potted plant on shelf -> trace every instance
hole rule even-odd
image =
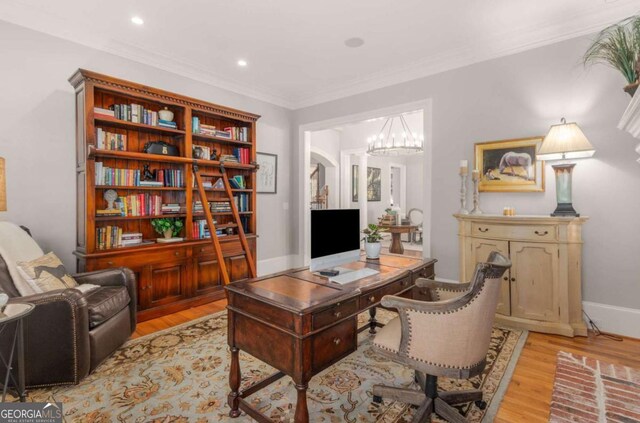
[[[173,237],[178,235],[182,229],[184,225],[181,219],[177,218],[161,218],[157,219],[153,219],[151,223],[155,231],[159,234],[163,235],[165,239],[170,239]]]
[[[365,249],[367,258],[372,259],[378,259],[380,254],[381,246],[380,242],[383,238],[382,233],[387,231],[387,229],[382,228],[375,224],[369,224],[368,227],[361,231],[366,235],[362,238],[365,242]]]
[[[633,16],[610,26],[601,31],[596,37],[592,44],[586,52],[583,58],[585,66],[591,64],[602,63],[620,71],[626,79],[628,84],[624,87],[624,91],[633,96],[639,85],[638,78],[638,62],[640,51],[640,16]]]

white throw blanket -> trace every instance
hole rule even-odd
[[[17,290],[22,297],[39,293],[27,282],[17,269],[17,263],[31,261],[43,256],[45,254],[32,237],[20,227],[10,222],[0,221],[0,255],[5,262]],[[98,288],[98,285],[82,284],[75,288],[84,293],[92,289]]]

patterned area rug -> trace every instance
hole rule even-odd
[[[607,422],[640,423],[640,370],[604,362],[591,358],[560,351],[557,356],[557,365],[553,392],[552,397],[550,422]]]
[[[244,415],[238,419],[229,419],[227,406],[229,355],[226,336],[227,322],[226,311],[129,342],[78,385],[29,392],[31,401],[62,401],[66,421],[83,422],[241,422],[253,420]],[[376,355],[371,348],[372,337],[366,331],[360,334],[357,351],[312,379],[308,392],[311,422],[409,422],[415,409],[405,404],[386,400],[380,406],[372,402],[371,386],[381,383],[398,386],[413,386],[413,371]],[[484,412],[471,403],[458,408],[472,422],[491,421],[511,376],[511,372],[526,338],[526,331],[494,327],[487,368],[483,374],[470,380],[440,379],[440,388],[444,390],[482,388],[490,405]],[[286,377],[250,397],[254,404],[275,421],[290,421],[293,416],[297,393],[290,379]],[[242,384],[246,386],[273,373],[274,369],[246,354],[241,354]],[[383,311],[377,314],[381,323],[389,320],[396,314]],[[363,314],[359,318],[363,325],[368,317]]]

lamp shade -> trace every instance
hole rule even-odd
[[[569,123],[563,118],[560,124],[552,125],[541,146],[537,154],[538,160],[550,160],[571,159],[586,158],[594,155],[595,150],[582,131],[576,123]]]
[[[7,211],[6,191],[5,170],[5,159],[0,156],[0,211]]]

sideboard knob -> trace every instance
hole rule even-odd
[[[338,338],[334,338],[333,341],[333,342],[336,346],[340,344],[341,342],[342,341]]]
[[[369,302],[373,303],[374,301],[375,303],[375,296],[373,295],[372,294],[369,298]]]

